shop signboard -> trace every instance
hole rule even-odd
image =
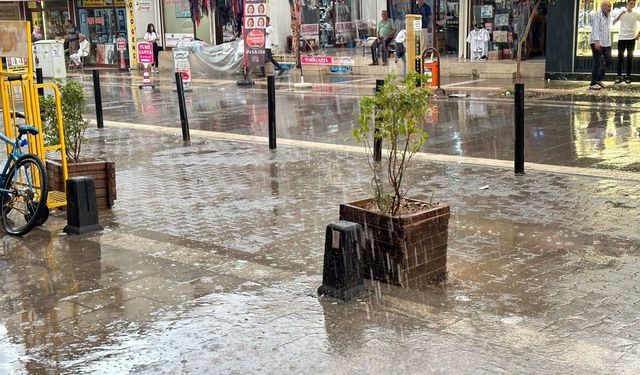
[[[165,33],[166,48],[167,47],[172,47],[172,48],[177,46],[179,42],[189,41],[193,41],[194,39],[194,34],[192,33]]]
[[[244,26],[243,30],[245,58],[245,65],[248,67],[260,66],[264,65],[265,60],[266,22],[266,0],[246,0],[244,7],[244,17],[243,22]]]
[[[175,49],[174,48],[173,53],[174,71],[181,73],[183,83],[187,84],[191,82],[191,72],[189,58],[189,50]]]
[[[144,64],[151,64],[154,62],[153,55],[153,47],[152,43],[146,42],[137,42],[137,52],[138,62]]]
[[[351,66],[355,63],[353,57],[349,56],[341,56],[343,57],[324,55],[311,56],[307,55],[301,55],[301,64],[308,65],[322,65],[345,66]]]
[[[138,12],[150,12],[152,4],[151,0],[138,0],[136,1],[135,2],[135,10]]]

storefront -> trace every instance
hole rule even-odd
[[[361,13],[360,0],[302,0],[301,19],[301,31],[302,45],[301,47],[303,51],[315,50],[323,48],[340,47],[355,47],[355,41],[360,37],[365,37],[368,30],[366,23],[364,27],[359,27],[360,15]],[[290,41],[287,49],[290,50]]]
[[[592,67],[592,56],[589,41],[591,30],[590,22],[593,12],[599,11],[603,0],[578,0],[574,1],[557,1],[549,4],[548,11],[549,32],[545,72],[546,77],[551,79],[576,78],[590,74]],[[617,56],[617,49],[619,24],[610,26],[612,46],[612,54],[615,60]],[[615,18],[626,6],[626,2],[614,2],[611,12],[611,19]],[[640,59],[634,59],[632,72],[637,75],[640,71]]]
[[[162,14],[164,38],[165,47],[175,47],[178,42],[182,40],[192,40],[196,38],[210,44],[215,40],[213,36],[214,34],[211,19],[213,12],[210,12],[208,16],[203,16],[198,26],[194,28],[194,24],[191,18],[191,14],[189,6],[189,0],[159,0],[162,4]]]
[[[118,54],[116,48],[116,39],[119,37],[127,38],[126,17],[126,12],[124,0],[83,0],[78,3],[77,13],[78,17],[77,26],[81,33],[87,36],[91,44],[91,49],[88,63],[99,65],[116,65],[118,62]]]
[[[66,0],[56,0],[54,1],[31,1],[27,3],[28,14],[27,19],[32,22],[32,27],[36,26],[40,26],[45,39],[63,39],[66,34],[64,24],[66,20],[71,19],[68,3]]]

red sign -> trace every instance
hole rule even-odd
[[[153,47],[152,43],[144,42],[137,42],[137,59],[139,63],[146,64],[151,64],[154,62],[153,55]]]
[[[330,65],[332,62],[332,57],[330,56],[314,56],[302,55],[301,57],[300,55],[301,63],[304,64],[313,64]]]
[[[253,48],[263,48],[265,43],[265,36],[263,31],[259,29],[251,29],[247,34],[246,39],[246,43],[248,47]]]

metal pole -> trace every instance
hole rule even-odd
[[[38,67],[37,69],[36,67],[36,83],[38,84],[42,84],[43,82],[43,75],[42,68]],[[39,88],[38,91],[38,95],[40,96],[44,96],[44,90],[43,88]]]
[[[276,129],[275,100],[275,78],[273,74],[273,70],[272,68],[267,76],[268,102],[268,114],[269,136],[269,149],[276,149]]]
[[[182,76],[181,72],[175,72],[176,89],[178,97],[178,102],[180,114],[182,133],[183,137],[183,141],[190,141],[189,127],[185,102],[184,93],[184,89],[182,80]]]
[[[515,94],[514,98],[515,102],[515,145],[514,166],[515,174],[525,174],[524,167],[524,84],[518,82],[515,86]]]
[[[374,140],[374,161],[379,162],[381,161],[382,152],[381,147],[382,149],[382,139],[378,137],[379,130],[377,124],[377,113],[376,115],[375,121]],[[377,79],[376,82],[376,93],[379,92],[384,84],[384,80]]]
[[[97,128],[104,128],[103,120],[102,105],[101,94],[99,74],[99,70],[95,69],[92,72],[93,77],[94,95],[95,100],[96,114]]]

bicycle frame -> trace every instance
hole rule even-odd
[[[0,176],[0,193],[9,193],[12,191],[3,188],[6,177],[13,163],[15,163],[23,154],[19,146],[20,140],[20,136],[15,140],[13,140],[4,135],[5,134],[0,133],[0,140],[1,140],[11,146],[11,151],[8,155],[8,157],[3,168],[2,173]],[[16,173],[13,178],[17,177]]]

